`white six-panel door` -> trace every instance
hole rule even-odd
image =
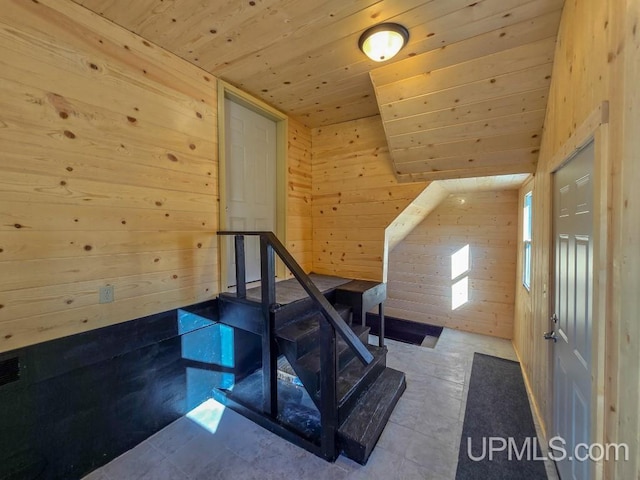
[[[276,231],[276,122],[257,113],[229,99],[225,99],[225,147],[226,191],[226,229],[236,231]],[[246,265],[246,281],[250,282],[260,279],[259,240],[255,237],[245,237]],[[227,287],[235,285],[235,262],[232,236],[228,237],[227,274]]]
[[[566,442],[567,459],[557,463],[562,480],[589,480],[591,464],[587,461],[580,462],[573,458],[576,444],[590,444],[591,426],[591,400],[593,272],[593,180],[594,146],[592,141],[554,175],[554,237],[555,259],[555,329],[557,341],[554,345],[554,434],[563,438]],[[586,454],[585,450],[579,450],[580,455]]]

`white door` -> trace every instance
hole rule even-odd
[[[236,231],[276,231],[276,122],[257,113],[229,99],[225,99],[225,147],[226,185],[226,229]],[[260,262],[259,241],[257,237],[245,237],[246,275],[247,282],[260,280]],[[235,260],[232,237],[227,237],[227,286],[235,285]]]
[[[554,321],[557,341],[554,345],[554,433],[566,441],[567,459],[558,462],[558,468],[562,479],[589,480],[591,466],[589,462],[569,458],[574,455],[576,444],[590,444],[591,428],[592,299],[593,285],[593,180],[594,146],[592,141],[554,175],[554,227],[555,273]],[[582,449],[577,451],[582,457],[586,451]]]

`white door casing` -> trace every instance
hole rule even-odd
[[[554,174],[553,228],[555,273],[554,304],[554,328],[557,341],[554,345],[553,358],[554,365],[553,436],[560,436],[566,443],[567,458],[557,463],[562,480],[574,479],[589,480],[591,473],[590,462],[568,458],[574,455],[576,444],[589,444],[591,439],[591,427],[593,296],[593,269],[594,191],[593,180],[594,158],[594,143],[590,142],[567,163]]]

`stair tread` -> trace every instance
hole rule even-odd
[[[365,462],[379,438],[398,400],[406,387],[404,373],[391,368],[387,367],[372,384],[369,389],[362,394],[353,410],[338,429],[339,440],[341,447],[349,457],[361,463]]]
[[[347,401],[357,390],[361,381],[374,369],[382,362],[386,362],[386,355],[387,351],[386,347],[379,347],[371,345],[366,345],[367,349],[371,352],[374,358],[370,364],[366,365],[361,362],[357,357],[352,360],[339,373],[336,387],[339,406],[342,407]]]
[[[295,321],[289,323],[277,330],[276,335],[282,339],[293,343],[310,335],[314,335],[319,328],[319,322],[323,317],[323,313],[315,311]],[[349,307],[338,305],[334,307],[339,314],[343,317],[348,312]]]
[[[299,366],[310,372],[319,372],[321,364],[320,355],[320,348],[316,347],[315,349],[302,356],[297,362]],[[351,326],[351,328],[358,337],[362,337],[364,335],[368,335],[370,328],[365,326],[357,325],[355,326]],[[339,355],[349,348],[345,340],[341,336],[337,335],[337,350]]]
[[[280,338],[293,343],[306,336],[314,333],[318,328],[318,321],[322,314],[318,312],[313,313],[308,315],[288,324],[277,330],[276,335]]]

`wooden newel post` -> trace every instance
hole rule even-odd
[[[274,323],[275,318],[272,309],[276,302],[275,287],[275,259],[273,247],[268,242],[267,238],[261,235],[260,240],[261,266],[261,291],[263,319],[262,352],[263,376],[263,411],[275,418],[278,412],[277,389],[277,345],[275,340]]]
[[[320,341],[321,369],[320,376],[321,380],[320,389],[321,439],[321,445],[323,456],[330,461],[336,459],[336,446],[335,442],[338,425],[338,416],[337,393],[336,385],[338,364],[337,359],[337,345],[335,328],[324,318],[320,320]]]
[[[235,256],[236,290],[238,298],[246,298],[246,277],[245,260],[244,235],[237,235],[234,237],[235,241]]]

